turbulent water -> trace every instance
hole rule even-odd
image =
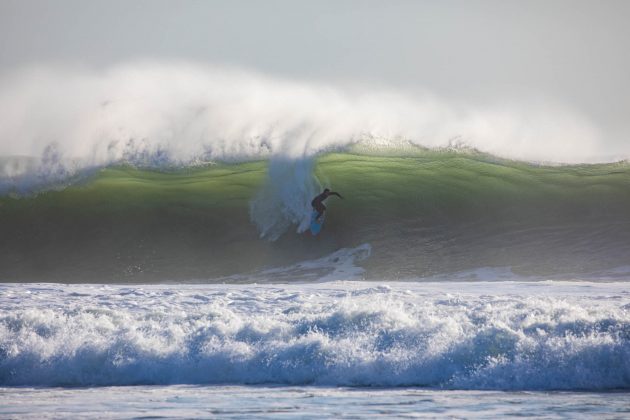
[[[546,282],[400,283],[334,282],[319,284],[283,285],[146,285],[142,287],[91,285],[5,285],[0,288],[0,386],[91,386],[195,384],[259,384],[394,387],[424,387],[466,390],[629,390],[630,384],[630,283]]]
[[[363,270],[358,278],[382,280],[460,278],[479,279],[480,272],[504,279],[585,279],[626,278],[630,250],[630,165],[623,163],[544,166],[507,160],[469,151],[432,151],[414,148],[403,152],[336,152],[303,159],[277,158],[227,163],[209,163],[183,167],[155,164],[150,168],[128,164],[71,172],[48,156],[51,162],[23,175],[8,176],[14,167],[30,165],[27,160],[4,160],[3,194],[0,198],[0,279],[4,281],[117,282],[193,281],[212,282],[261,282],[313,280],[336,270],[340,260],[333,254],[341,249],[358,250],[351,257]],[[325,186],[341,192],[345,199],[329,198],[329,211],[322,235],[313,238],[307,230],[311,198]],[[307,261],[318,261],[317,270],[297,270],[289,277],[274,269],[295,266]]]

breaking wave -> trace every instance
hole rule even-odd
[[[0,281],[112,282],[208,281],[321,259],[339,250],[370,244],[372,255],[361,263],[366,278],[386,279],[423,278],[480,269],[506,267],[518,275],[570,278],[626,266],[630,258],[630,172],[627,162],[610,163],[629,156],[627,146],[602,147],[600,130],[574,110],[549,102],[466,104],[423,93],[408,93],[276,79],[240,70],[184,63],[145,62],[120,65],[101,71],[43,65],[0,75],[0,218]],[[314,239],[307,234],[311,198],[325,186],[342,192],[346,200],[331,199],[323,234]]]
[[[630,151],[624,144],[604,147],[600,128],[577,111],[546,98],[514,101],[501,100],[495,104],[467,103],[444,99],[427,92],[403,93],[389,89],[376,89],[358,85],[350,88],[299,81],[283,80],[237,69],[180,62],[145,61],[123,64],[99,71],[85,68],[49,65],[33,66],[2,74],[0,78],[0,158],[20,157],[8,163],[0,163],[0,192],[12,190],[31,191],[98,168],[125,163],[155,168],[193,166],[213,161],[241,161],[254,159],[311,160],[318,154],[359,142],[390,144],[405,140],[422,147],[435,148],[462,146],[505,158],[539,162],[584,163],[619,160],[630,157]]]
[[[157,286],[135,287],[116,286],[0,285],[0,386],[75,386],[160,384],[272,384],[393,387],[412,386],[452,389],[546,390],[630,390],[630,297],[627,284],[555,283],[443,283],[378,285],[340,282],[306,286]]]
[[[630,259],[630,166],[625,163],[592,165],[546,166],[510,161],[470,151],[435,151],[413,148],[397,154],[349,151],[322,155],[315,160],[257,161],[156,170],[125,166],[108,167],[59,190],[24,196],[15,193],[0,197],[0,215],[3,221],[0,242],[0,281],[112,282],[215,281],[228,277],[243,279],[276,267],[285,267],[325,257],[341,249],[353,249],[368,243],[372,254],[360,262],[364,278],[382,280],[438,277],[485,268],[507,268],[518,277],[575,279],[596,277],[601,273],[627,266]],[[322,234],[314,238],[307,230],[310,199],[324,186],[340,191],[345,199],[329,198],[329,212]]]

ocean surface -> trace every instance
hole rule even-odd
[[[414,388],[345,388],[284,386],[206,386],[174,385],[166,386],[104,387],[100,388],[36,388],[0,389],[0,415],[5,418],[153,418],[228,418],[232,419],[253,418],[306,418],[311,419],[332,418],[501,418],[590,419],[594,418],[625,419],[630,415],[626,393],[550,392],[445,391]]]
[[[476,416],[541,415],[552,418],[601,416],[623,418],[630,414],[630,282],[387,282],[339,281],[322,283],[258,285],[110,285],[8,284],[1,286],[0,351],[0,415],[8,417],[63,417],[96,413],[105,417],[220,417],[269,416],[346,417],[375,415],[472,417]]]
[[[402,153],[331,153],[308,159],[274,159],[177,167],[154,156],[148,166],[121,164],[70,172],[52,158],[30,170],[24,160],[5,161],[1,183],[0,278],[6,282],[108,283],[113,282],[223,282],[222,277],[241,276],[246,283],[256,273],[326,257],[342,249],[354,249],[368,243],[372,253],[360,263],[366,280],[400,280],[438,276],[450,279],[453,274],[488,268],[506,270],[509,276],[561,279],[599,279],[626,275],[630,260],[630,165],[626,162],[593,165],[545,166],[507,160],[474,152],[432,151],[415,148]],[[329,212],[322,235],[313,238],[308,232],[311,200],[325,186],[341,192],[344,199],[328,198]],[[20,172],[12,167],[27,167]]]
[[[408,417],[479,417],[540,416],[551,418],[630,417],[630,169],[628,162],[566,165],[537,164],[508,160],[470,150],[433,150],[411,147],[404,150],[370,150],[352,147],[301,159],[278,157],[198,162],[178,165],[157,155],[138,156],[102,166],[68,165],[49,153],[41,160],[20,157],[2,158],[0,168],[0,418],[131,417]],[[340,192],[345,199],[330,198],[324,231],[314,238],[308,231],[311,199],[326,186]]]

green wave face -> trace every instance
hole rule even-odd
[[[263,161],[163,171],[118,167],[104,169],[85,183],[27,198],[0,197],[2,228],[0,240],[0,281],[57,281],[68,282],[204,280],[320,258],[341,248],[371,243],[373,255],[363,263],[368,279],[394,279],[429,276],[485,267],[508,267],[523,275],[564,276],[610,269],[628,264],[630,257],[630,166],[624,164],[547,167],[495,159],[471,153],[425,152],[399,156],[335,153],[318,158],[312,176],[322,184],[342,193],[344,201],[331,196],[324,230],[318,237],[296,232],[297,226],[290,227],[276,242],[260,238],[255,222],[257,214],[250,214],[250,201],[274,180],[268,177],[269,162]],[[283,217],[282,207],[271,216]]]

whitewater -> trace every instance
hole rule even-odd
[[[172,417],[279,417],[334,418],[360,416],[476,416],[480,411],[491,416],[544,415],[550,418],[628,415],[630,408],[626,398],[630,383],[630,283],[546,282],[495,282],[383,283],[338,281],[323,283],[256,285],[112,285],[6,284],[1,287],[0,348],[0,413],[5,417],[59,418],[89,413],[108,418],[153,415]]]
[[[627,283],[548,282],[528,283],[373,283],[353,282],[289,285],[240,285],[121,286],[69,286],[49,284],[1,286],[0,346],[2,353],[0,380],[3,386],[97,386],[194,384],[263,384],[392,387],[424,387],[467,390],[614,390],[630,389],[630,288]]]

